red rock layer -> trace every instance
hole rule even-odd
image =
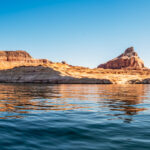
[[[125,69],[123,68],[132,69],[141,69],[145,68],[144,66],[144,62],[139,58],[137,53],[135,52],[133,47],[131,47],[127,49],[126,48],[125,52],[116,58],[111,60],[106,63],[99,65],[98,68],[111,69]]]
[[[19,66],[34,66],[46,64],[52,63],[46,59],[35,59],[30,56],[26,51],[0,51],[0,70],[3,69],[8,69]]]

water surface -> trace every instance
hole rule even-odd
[[[73,85],[60,85],[38,84],[0,84],[0,146],[2,150],[58,150],[117,150],[115,149],[124,150],[150,150],[150,85],[79,85],[81,84]]]

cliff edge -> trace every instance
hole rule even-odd
[[[52,62],[50,61],[49,61],[46,59],[35,59],[30,56],[30,54],[25,51],[19,50],[17,51],[0,51],[0,70],[9,69],[16,67],[23,66],[36,66],[40,65],[49,64]]]

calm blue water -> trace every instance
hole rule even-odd
[[[149,150],[150,148],[150,85],[49,85],[27,84],[0,84],[0,150]]]

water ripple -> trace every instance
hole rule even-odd
[[[37,84],[0,84],[0,145],[2,150],[42,150],[40,149],[49,150],[57,149],[60,150],[74,150],[78,149],[87,150],[111,150],[116,149],[127,150],[149,150],[150,145],[149,142],[150,132],[149,128],[150,122],[150,100],[149,102],[150,94],[150,85],[74,85],[51,85],[45,84],[41,85]]]

